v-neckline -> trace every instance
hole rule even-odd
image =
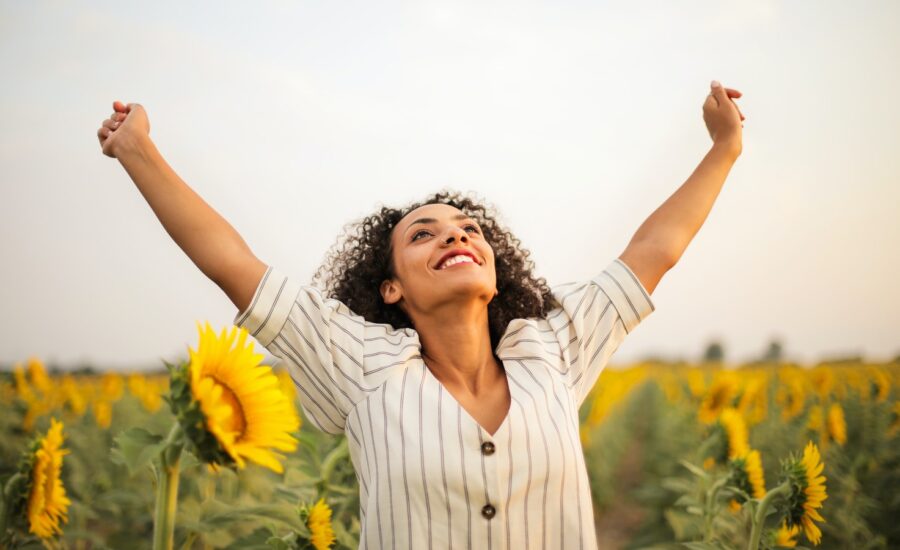
[[[468,419],[491,439],[495,439],[499,434],[505,430],[512,412],[514,396],[513,395],[513,385],[509,380],[509,371],[501,358],[500,360],[504,371],[506,382],[510,396],[510,403],[506,415],[497,430],[492,434],[477,421],[472,415],[455,397],[430,370],[424,360],[425,359],[421,359],[422,365],[426,372],[439,386],[440,390],[449,396],[459,409]]]

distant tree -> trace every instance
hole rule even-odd
[[[723,362],[725,353],[723,345],[718,341],[713,341],[708,344],[703,355],[703,362]]]
[[[773,363],[778,363],[782,361],[783,357],[783,347],[781,341],[774,339],[770,341],[767,349],[761,358],[762,362]]]

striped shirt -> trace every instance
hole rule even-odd
[[[595,549],[597,545],[590,487],[579,434],[579,408],[611,356],[629,332],[656,308],[650,297],[628,266],[616,258],[598,275],[585,282],[564,284],[551,289],[561,306],[544,317],[511,320],[495,351],[502,361],[513,402],[497,433],[490,434],[465,410],[424,365],[417,331],[366,321],[336,299],[325,297],[317,287],[303,285],[269,265],[246,311],[236,314],[235,324],[248,330],[269,352],[285,362],[299,392],[302,410],[317,428],[330,434],[347,434],[350,455],[360,485],[360,548]]]

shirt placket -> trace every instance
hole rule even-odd
[[[505,548],[504,532],[501,527],[505,521],[503,516],[504,510],[501,494],[499,481],[502,471],[498,449],[499,443],[485,430],[478,426],[478,446],[476,450],[479,454],[482,467],[481,475],[484,486],[484,493],[479,495],[480,503],[478,520],[485,522],[489,537],[489,546],[494,549]]]

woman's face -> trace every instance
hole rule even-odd
[[[416,312],[429,312],[444,305],[482,300],[486,306],[496,294],[496,276],[493,250],[485,239],[478,223],[453,206],[442,204],[428,204],[414,210],[401,219],[391,234],[395,278],[382,283],[381,292],[386,304],[397,303],[412,319]],[[449,253],[460,253],[468,258],[457,258],[448,265],[445,260]]]

